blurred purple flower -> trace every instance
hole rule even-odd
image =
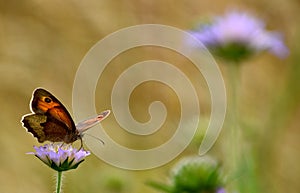
[[[35,151],[37,152],[29,152],[29,154],[33,154],[37,157],[47,165],[53,169],[57,171],[66,171],[72,169],[76,169],[81,162],[83,162],[85,157],[91,154],[89,152],[82,149],[78,150],[77,149],[72,147],[73,146],[63,146],[59,144],[46,144],[40,147],[34,146]]]
[[[219,188],[216,193],[226,193],[226,190],[223,188]]]
[[[251,16],[250,14],[235,11],[227,13],[224,17],[216,17],[211,24],[202,25],[195,30],[190,32],[193,36],[199,40],[209,49],[216,52],[217,54],[226,59],[233,60],[238,60],[243,59],[251,55],[251,54],[266,50],[279,57],[283,58],[287,56],[289,52],[282,39],[282,37],[279,33],[266,31],[264,23],[260,20]]]

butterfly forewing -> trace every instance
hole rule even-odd
[[[105,110],[107,111],[104,111],[99,114],[98,115],[83,121],[79,122],[76,126],[77,131],[81,134],[83,132],[94,126],[106,118],[110,114],[110,110]]]
[[[76,128],[72,118],[68,111],[67,110],[61,102],[54,96],[49,92],[43,89],[39,88],[34,91],[33,98],[31,104],[31,108],[34,113],[41,114],[47,114],[54,117],[58,120],[65,124],[66,124],[67,128],[73,132],[75,132]]]

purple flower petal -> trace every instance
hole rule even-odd
[[[59,171],[65,171],[69,169],[73,169],[73,166],[77,164],[81,161],[87,156],[91,153],[82,149],[80,150],[79,151],[71,146],[66,146],[51,144],[46,144],[44,145],[39,147],[33,146],[36,151],[35,153],[31,152],[29,153],[35,155],[47,165],[52,168]],[[67,163],[64,162],[67,160]]]
[[[249,54],[250,53],[260,52],[266,50],[279,57],[282,58],[286,57],[288,54],[288,49],[285,45],[280,34],[276,32],[270,32],[265,29],[265,24],[260,20],[246,13],[235,11],[231,11],[233,12],[229,12],[222,17],[216,17],[209,26],[206,24],[196,30],[190,32],[193,36],[199,40],[207,47],[213,49],[219,48],[223,49],[227,47],[227,45],[237,44],[245,47],[244,51],[245,50],[249,50]],[[228,53],[230,52],[222,52],[221,54]]]
[[[219,188],[216,193],[226,193],[226,190],[223,188]]]

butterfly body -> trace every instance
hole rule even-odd
[[[46,141],[57,142],[72,143],[77,140],[82,138],[82,132],[93,126],[101,121],[109,115],[110,111],[104,111],[92,119],[87,120],[79,123],[77,128],[71,116],[67,110],[58,99],[49,92],[41,88],[39,88],[34,91],[31,103],[31,108],[32,114],[26,115],[22,118],[23,125],[33,136],[37,138],[38,142],[42,143]]]

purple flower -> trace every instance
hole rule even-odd
[[[219,188],[216,193],[226,193],[226,190],[223,188]]]
[[[82,149],[78,150],[77,149],[72,147],[73,146],[63,146],[59,144],[45,144],[45,145],[37,147],[38,146],[34,146],[35,151],[37,152],[31,152],[28,154],[33,154],[37,157],[47,165],[53,169],[57,171],[66,171],[72,169],[76,169],[81,162],[83,162],[85,157],[91,154],[89,152]]]
[[[253,54],[266,50],[279,57],[282,58],[286,57],[288,54],[288,50],[283,42],[282,37],[279,33],[275,32],[266,31],[264,23],[260,20],[246,13],[234,11],[233,12],[229,12],[223,17],[216,17],[211,24],[202,25],[195,30],[190,32],[193,36],[202,42],[206,47],[220,56],[226,59],[231,60],[238,61],[247,57]]]

